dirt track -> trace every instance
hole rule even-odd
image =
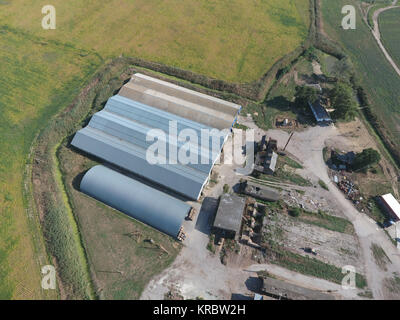
[[[383,284],[385,277],[390,277],[394,271],[400,270],[400,252],[393,245],[383,231],[377,227],[376,223],[365,215],[357,211],[340,190],[333,184],[328,175],[326,166],[323,159],[322,149],[327,141],[335,139],[342,139],[342,135],[336,127],[332,126],[328,127],[318,127],[310,128],[303,132],[296,133],[293,137],[287,149],[304,163],[305,169],[309,171],[310,177],[316,177],[324,181],[329,187],[331,196],[342,209],[343,214],[353,223],[356,233],[359,239],[362,250],[362,255],[364,259],[367,281],[375,299],[384,299],[389,297],[386,289]],[[383,272],[376,264],[370,248],[373,242],[378,243],[385,251],[392,261],[387,272]],[[270,133],[273,138],[277,139],[280,146],[284,145],[288,137],[288,133],[278,130],[271,130]]]
[[[176,289],[186,298],[194,298],[198,296],[211,299],[230,299],[234,293],[249,295],[252,289],[249,279],[256,276],[254,271],[261,270],[262,265],[254,265],[250,262],[245,266],[233,267],[221,265],[218,253],[214,256],[206,249],[211,215],[216,208],[211,198],[216,198],[222,191],[223,183],[232,184],[237,177],[232,172],[232,167],[224,165],[218,168],[220,176],[218,185],[208,190],[209,203],[203,206],[195,226],[188,230],[189,238],[184,248],[172,266],[151,281],[143,293],[141,299],[162,299],[164,294],[172,287]],[[365,215],[357,211],[344,195],[330,180],[327,169],[323,159],[323,149],[326,144],[353,145],[352,137],[344,128],[331,127],[311,127],[301,132],[296,132],[286,150],[301,161],[304,167],[303,174],[317,185],[320,178],[330,187],[328,195],[330,202],[334,203],[335,209],[352,222],[361,247],[359,254],[363,264],[361,271],[365,271],[369,287],[375,299],[393,299],[398,297],[391,294],[385,286],[385,279],[393,277],[393,272],[400,270],[400,252],[390,241],[387,235],[377,227],[376,223]],[[337,285],[311,277],[306,277],[275,266],[263,266],[272,273],[283,278],[296,282],[301,285],[319,290],[323,290],[328,287],[332,290],[336,290],[340,297],[346,299],[360,298],[355,290],[340,291]],[[386,272],[382,271],[376,263],[370,247],[373,242],[379,244],[390,258],[391,262]],[[268,130],[267,136],[278,140],[278,144],[281,148],[286,144],[289,134],[282,130]],[[256,130],[255,135],[259,140],[264,131],[255,127],[255,123],[241,118],[241,123]],[[364,143],[374,143],[372,138],[368,136],[372,140]],[[361,122],[357,122],[356,126],[362,126]],[[359,133],[364,138],[365,134]]]
[[[382,8],[375,11],[373,17],[374,28],[371,30],[373,35],[377,42],[380,48],[388,61],[392,66],[398,75],[400,76],[400,69],[394,61],[384,46],[381,40],[381,34],[379,28],[379,16],[382,12],[395,8],[399,8],[400,6],[396,6],[398,0],[394,0],[392,5],[388,7]]]

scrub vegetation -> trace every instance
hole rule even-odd
[[[267,246],[267,254],[270,259],[269,262],[299,273],[323,279],[336,283],[341,284],[344,276],[341,269],[335,266],[307,256],[303,256],[294,252],[287,250],[273,241],[270,241]],[[357,272],[356,275],[356,286],[359,288],[365,288],[367,284],[365,277]]]
[[[375,260],[377,264],[382,270],[387,271],[387,264],[390,264],[391,262],[390,258],[388,257],[382,247],[375,243],[372,243],[371,245],[371,249]]]

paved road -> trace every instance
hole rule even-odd
[[[379,28],[379,16],[382,12],[395,8],[399,8],[400,6],[396,6],[398,0],[394,0],[392,5],[388,7],[382,8],[375,11],[373,17],[374,28],[372,29],[372,33],[378,44],[380,48],[384,54],[386,58],[392,66],[398,75],[400,76],[400,69],[394,61],[384,46],[381,40],[381,34]]]

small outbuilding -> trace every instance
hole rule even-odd
[[[272,202],[277,201],[280,199],[280,195],[278,191],[274,189],[266,187],[261,188],[261,187],[251,184],[246,181],[242,187],[242,192],[247,195],[260,200]]]
[[[383,196],[379,197],[381,198],[381,202],[383,206],[386,210],[390,216],[391,219],[395,222],[396,222],[400,221],[400,204],[394,197],[391,193],[383,195]]]
[[[267,154],[265,158],[264,167],[264,173],[269,174],[267,175],[272,175],[275,173],[278,156],[278,154],[271,150],[270,150],[266,152],[268,153]]]
[[[221,196],[218,209],[213,226],[214,232],[223,238],[238,239],[240,232],[242,220],[243,215],[246,204],[246,199],[233,194],[226,193]]]
[[[325,108],[326,107],[323,107],[319,99],[313,103],[310,102],[308,103],[311,110],[318,124],[328,124],[332,123],[332,120],[329,114]]]
[[[298,286],[281,280],[280,280],[267,277],[263,279],[263,283],[261,291],[265,294],[273,297],[277,299],[292,300],[335,300],[334,296],[316,290],[312,290],[307,288]]]
[[[90,169],[84,176],[81,182],[80,187],[81,191],[90,196],[128,215],[133,218],[153,227],[173,237],[177,237],[181,230],[182,224],[185,218],[189,213],[192,208],[188,204],[127,176],[101,165],[99,165]]]

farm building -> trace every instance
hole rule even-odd
[[[400,203],[395,199],[393,195],[389,193],[382,196],[381,197],[381,202],[393,221],[396,222],[400,221]]]
[[[278,154],[271,150],[270,150],[266,152],[268,153],[267,154],[265,158],[264,167],[264,171],[265,173],[270,175],[274,174],[276,167],[278,156]]]
[[[181,229],[183,221],[192,208],[186,203],[148,186],[140,182],[101,165],[98,165],[89,170],[84,176],[81,182],[80,187],[81,191],[90,196],[116,209],[173,237],[177,237]]]
[[[271,202],[278,201],[280,198],[279,192],[276,190],[266,187],[261,188],[250,183],[247,182],[246,181],[242,187],[242,193],[255,198],[263,201],[267,201]]]
[[[262,287],[261,291],[265,294],[273,297],[277,299],[292,300],[335,300],[335,297],[329,294],[321,292],[317,290],[313,290],[295,285],[281,280],[280,280],[267,277],[262,279],[263,281]]]
[[[332,120],[330,116],[324,107],[322,106],[320,101],[318,100],[313,103],[310,102],[308,103],[311,110],[317,122],[317,123],[328,124],[332,123]]]
[[[237,238],[240,233],[242,218],[246,204],[246,198],[226,193],[221,196],[219,205],[213,226],[214,232],[224,238]]]
[[[71,144],[77,148],[142,177],[148,180],[155,185],[171,190],[190,199],[198,199],[208,179],[213,166],[220,156],[221,151],[239,111],[240,106],[217,99],[158,80],[139,74],[135,74],[130,82],[123,87],[119,95],[114,96],[109,99],[104,109],[94,115],[87,126],[77,132]],[[183,147],[190,151],[190,161],[179,162],[178,155]],[[185,137],[188,130],[196,135],[196,141],[180,140],[181,134]],[[155,143],[159,146],[154,154],[148,153]],[[208,115],[208,119],[199,115],[203,112]],[[204,140],[204,133],[208,133]],[[139,89],[143,91],[138,95]]]
[[[178,86],[168,82],[137,73],[132,77],[130,81],[121,88],[119,95],[123,96],[132,100],[140,102],[190,120],[195,121],[220,130],[229,129],[234,125],[241,108],[239,105],[219,99],[191,90]]]

